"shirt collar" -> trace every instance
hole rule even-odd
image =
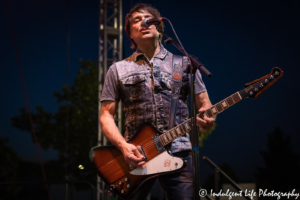
[[[167,51],[161,43],[160,45],[160,51],[153,57],[155,58],[164,59],[167,53]],[[138,48],[135,53],[134,51],[133,55],[132,53],[133,59],[136,62],[138,58],[138,57],[143,56],[145,57],[144,53],[142,53]]]

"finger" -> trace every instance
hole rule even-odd
[[[196,118],[197,122],[199,122],[205,124],[207,122],[205,120],[197,116]]]
[[[198,117],[196,117],[198,127],[199,126],[200,128],[200,126],[204,126],[208,123],[206,121]]]
[[[132,154],[128,157],[128,163],[130,164],[134,163],[134,165],[137,165],[139,162],[144,161],[144,156],[143,156],[138,152],[139,153],[141,157],[137,157],[136,155]]]
[[[137,159],[138,157],[138,161],[142,161],[144,158],[144,156],[139,152],[137,148],[136,147],[133,151],[134,154]],[[133,157],[134,157],[134,156],[133,155]]]
[[[132,156],[130,159],[130,161],[135,163],[136,164],[142,161],[144,161],[144,157],[141,157],[139,158],[135,156]]]
[[[136,168],[141,167],[147,162],[144,161],[142,161],[137,163],[133,162],[129,162],[132,164],[129,164],[131,167],[135,169]]]
[[[142,167],[142,165],[143,165],[147,162],[144,161],[142,161],[138,163],[137,166],[138,167]]]
[[[215,122],[213,118],[209,118],[206,116],[205,115],[204,120],[205,120],[207,124],[212,124],[212,126],[214,122]]]
[[[200,108],[198,111],[200,113],[202,113],[206,110],[204,108]]]

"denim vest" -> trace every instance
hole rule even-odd
[[[144,54],[138,51],[134,53],[128,58],[122,61],[118,62],[111,66],[107,75],[106,78],[102,94],[101,101],[115,99],[116,101],[121,100],[124,110],[126,119],[125,124],[126,129],[125,134],[125,139],[128,140],[133,137],[136,132],[138,127],[145,122],[149,122],[157,127],[159,131],[164,132],[168,130],[169,122],[169,115],[171,94],[172,64],[173,54],[169,53],[161,44],[160,48],[160,52],[154,56],[151,62],[144,56]],[[183,75],[180,96],[177,106],[175,126],[188,119],[188,110],[186,102],[189,90],[188,76],[185,72]],[[188,133],[176,139],[172,142],[171,147],[172,154],[173,153],[191,149],[191,145]],[[187,63],[187,59],[184,58],[183,67]],[[107,97],[110,96],[116,95],[113,97]]]

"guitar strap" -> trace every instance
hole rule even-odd
[[[177,104],[179,99],[181,86],[182,86],[183,69],[182,64],[183,66],[183,56],[175,55],[173,55],[172,70],[171,92],[171,103],[169,121],[169,129],[173,128],[174,126],[175,121],[176,117],[176,112]]]

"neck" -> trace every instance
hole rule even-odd
[[[143,43],[142,45],[138,45],[138,49],[145,54],[145,55],[148,59],[150,61],[154,56],[155,55],[160,51],[160,46],[158,41],[154,42],[156,43],[151,44]]]

